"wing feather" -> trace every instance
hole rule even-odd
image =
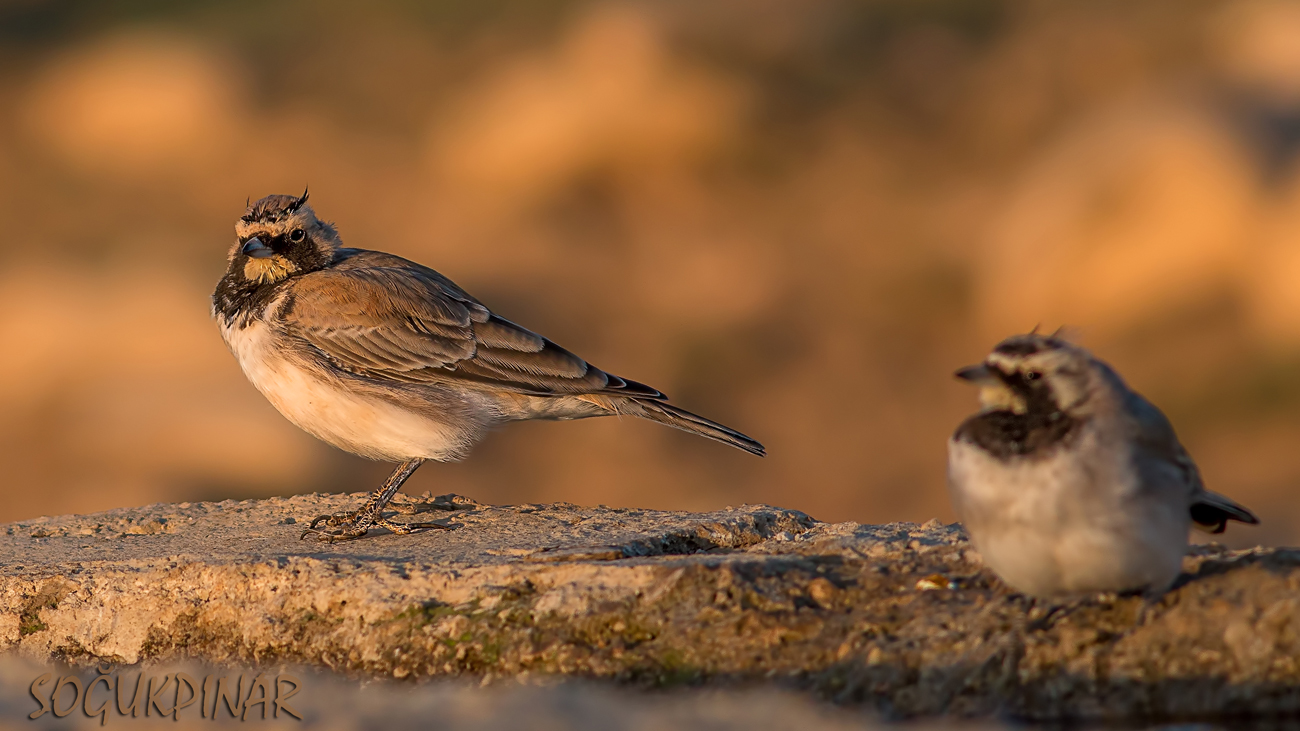
[[[351,373],[380,381],[428,383],[458,379],[536,395],[616,393],[639,398],[665,399],[659,391],[606,373],[543,337],[494,314],[442,275],[412,262],[378,252],[350,251],[342,264],[296,278],[279,313],[287,332],[324,354],[336,366]]]
[[[1196,464],[1178,439],[1171,424],[1159,409],[1135,393],[1131,393],[1128,406],[1135,418],[1136,428],[1135,439],[1140,449],[1175,468],[1182,479],[1190,499],[1189,510],[1194,527],[1205,532],[1216,534],[1224,532],[1228,521],[1233,520],[1248,524],[1258,524],[1258,519],[1250,510],[1226,497],[1206,489]]]
[[[493,315],[485,322],[476,324],[474,329],[477,342],[486,347],[532,353],[541,352],[546,346],[545,339],[513,323]]]

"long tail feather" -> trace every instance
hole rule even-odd
[[[627,413],[721,442],[759,456],[765,456],[766,452],[763,445],[745,434],[690,412],[660,401],[636,399],[632,401],[636,408],[621,410]]]
[[[1191,507],[1191,517],[1196,528],[1209,533],[1216,534],[1224,532],[1228,521],[1233,520],[1248,524],[1258,524],[1259,520],[1250,510],[1224,496],[1204,490]]]

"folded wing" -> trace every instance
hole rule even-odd
[[[1190,497],[1190,513],[1193,526],[1200,530],[1214,534],[1225,532],[1227,521],[1233,520],[1248,524],[1258,524],[1259,520],[1250,510],[1226,497],[1205,489],[1199,470],[1176,436],[1172,427],[1162,412],[1139,395],[1131,392],[1127,406],[1135,418],[1136,431],[1135,440],[1140,449],[1172,466],[1178,471]]]
[[[434,382],[455,379],[533,395],[616,394],[639,398],[664,399],[664,395],[653,388],[606,373],[545,338],[496,315],[437,272],[394,256],[361,252],[342,266],[314,272],[295,281],[280,313],[288,333],[321,352],[335,366],[350,373],[372,379],[406,383]]]

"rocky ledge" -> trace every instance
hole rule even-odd
[[[572,676],[642,685],[777,683],[847,704],[866,704],[892,715],[1007,715],[1033,719],[1271,716],[1300,710],[1300,551],[1289,549],[1228,550],[1201,546],[1188,555],[1181,584],[1145,612],[1140,598],[1102,597],[1061,607],[1038,606],[1006,589],[981,566],[958,526],[825,524],[796,511],[756,505],[702,514],[553,504],[488,507],[456,496],[406,500],[398,506],[455,528],[399,537],[380,530],[363,540],[331,545],[298,539],[306,519],[359,504],[362,495],[309,495],[269,500],[165,505],[9,523],[0,534],[0,642],[27,659],[88,664],[184,661],[238,664],[305,663],[355,675],[415,678],[457,676],[478,679]]]

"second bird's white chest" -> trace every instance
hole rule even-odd
[[[282,415],[301,429],[335,447],[372,459],[395,462],[416,458],[443,460],[455,458],[465,450],[464,438],[456,428],[426,414],[403,408],[392,401],[350,389],[323,369],[316,369],[287,353],[274,330],[263,321],[254,320],[245,325],[220,323],[221,334],[248,379]]]
[[[1015,589],[1036,596],[1165,588],[1177,576],[1186,547],[1189,521],[1187,506],[1154,499],[1129,464],[1130,456],[1122,450],[1107,449],[1088,434],[1076,447],[1043,459],[1000,460],[970,443],[954,439],[949,444],[949,484],[954,503],[970,537],[987,565]]]

